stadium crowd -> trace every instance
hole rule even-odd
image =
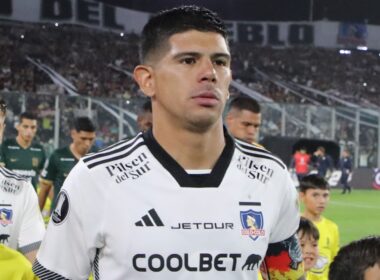
[[[2,23],[0,27],[0,91],[43,92],[62,92],[62,88],[53,85],[49,77],[26,59],[28,57],[46,65],[72,83],[80,95],[99,97],[121,97],[130,98],[137,95],[138,90],[134,82],[121,71],[111,70],[110,65],[130,71],[137,62],[138,34],[121,34],[90,29],[78,26],[49,24],[41,25],[6,24]],[[276,102],[297,103],[308,103],[312,100],[324,105],[333,105],[331,100],[314,96],[297,86],[301,85],[324,92],[347,101],[364,105],[376,104],[380,105],[380,86],[378,77],[380,68],[377,64],[379,54],[372,52],[354,51],[349,55],[341,55],[338,50],[307,47],[295,47],[280,49],[256,46],[249,44],[233,43],[231,51],[235,59],[232,66],[235,79]],[[276,82],[284,82],[287,86],[281,86]],[[266,79],[258,73],[264,72]],[[295,88],[296,94],[291,90]]]

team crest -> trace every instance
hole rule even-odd
[[[265,230],[263,229],[264,223],[262,212],[255,211],[250,209],[251,210],[244,211],[240,211],[240,216],[243,228],[241,231],[243,236],[244,235],[248,235],[253,241],[257,240],[259,236],[264,236],[265,234]]]
[[[38,167],[39,165],[39,158],[35,157],[32,157],[32,166],[34,167]]]
[[[11,209],[1,208],[0,211],[0,224],[5,227],[6,226],[10,224],[12,224],[12,220],[13,212]]]

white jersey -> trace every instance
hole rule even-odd
[[[297,193],[284,164],[266,150],[239,142],[235,144],[230,136],[226,135],[226,147],[210,174],[190,175],[162,149],[153,137],[150,131],[129,141],[121,142],[104,150],[81,159],[68,176],[61,191],[44,240],[38,253],[34,271],[41,279],[87,279],[92,268],[95,279],[125,280],[130,279],[148,280],[155,279],[216,279],[220,280],[243,279],[256,279],[258,267],[266,254],[268,244],[285,240],[295,233],[299,223]]]
[[[34,250],[38,249],[45,232],[45,227],[38,204],[38,200],[37,195],[32,185],[27,178],[19,175],[0,166],[0,242],[11,248],[18,250],[24,254]]]

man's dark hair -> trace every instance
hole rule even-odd
[[[316,189],[329,190],[330,188],[327,181],[322,177],[316,174],[312,174],[306,176],[301,179],[299,187],[300,192],[305,192],[309,189]]]
[[[316,149],[322,151],[324,154],[326,152],[325,148],[322,146],[320,146]]]
[[[232,109],[236,109],[240,111],[245,110],[252,112],[257,114],[261,112],[261,108],[258,102],[254,99],[250,97],[246,96],[236,96],[238,97],[234,97],[230,102],[228,108],[228,112]]]
[[[149,99],[143,103],[142,110],[140,111],[144,112],[148,112],[152,113],[152,104],[150,99]]]
[[[72,124],[72,126],[71,128],[76,130],[77,132],[82,131],[90,132],[94,132],[96,129],[95,125],[93,123],[90,118],[86,117],[77,117]]]
[[[37,116],[33,113],[29,112],[22,112],[19,116],[19,122],[21,123],[23,119],[37,120]]]
[[[5,116],[6,112],[6,108],[7,108],[6,102],[2,99],[0,99],[0,110]]]
[[[218,33],[224,37],[227,42],[227,32],[224,24],[217,14],[205,8],[191,5],[192,6],[182,6],[167,10],[162,11],[152,17],[144,27],[142,33],[140,54],[142,63],[145,63],[151,56],[153,54],[168,44],[168,38],[174,34],[181,33],[191,30],[195,30],[203,32],[213,32]]]
[[[297,228],[297,233],[301,232],[303,237],[304,235],[311,236],[317,241],[318,241],[320,236],[317,228],[313,223],[313,222],[306,218],[302,217],[301,217],[298,229]]]
[[[376,265],[380,266],[380,236],[369,236],[352,242],[345,246],[340,249],[337,255],[334,259],[330,266],[329,275],[329,280],[364,280],[364,274],[365,270]]]

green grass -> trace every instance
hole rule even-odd
[[[330,219],[338,225],[340,233],[340,244],[342,246],[354,240],[373,234],[380,235],[380,191],[376,190],[353,190],[351,194],[341,195],[341,189],[333,189],[331,192],[331,196],[330,201],[324,214],[325,217]]]

